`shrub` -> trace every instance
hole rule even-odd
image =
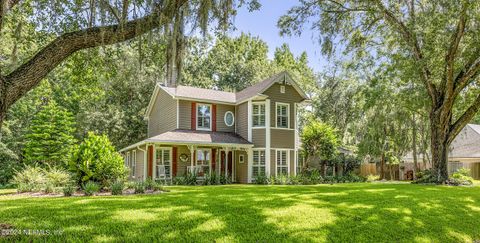
[[[141,194],[145,193],[145,184],[146,183],[142,182],[138,181],[140,182],[136,182],[134,188],[134,193],[137,194]]]
[[[44,192],[47,193],[53,193],[55,190],[55,188],[53,184],[49,182],[47,182],[44,187]]]
[[[433,174],[433,170],[431,169],[426,169],[428,170],[424,170],[419,173],[417,173],[417,180],[411,183],[423,184],[424,183],[428,184],[431,183],[437,183],[435,176]]]
[[[205,179],[203,183],[205,185],[216,185],[221,184],[221,180],[220,179],[215,172],[211,173],[206,173],[205,175]]]
[[[111,194],[114,195],[122,195],[123,193],[124,185],[123,181],[117,181],[111,185]]]
[[[41,191],[45,184],[46,180],[44,172],[41,168],[34,166],[27,166],[21,171],[16,173],[13,178],[12,183],[16,185],[19,192],[24,192]]]
[[[369,174],[366,179],[367,183],[368,182],[378,181],[380,178],[380,176],[378,175]]]
[[[99,191],[100,187],[98,184],[92,181],[87,181],[89,182],[85,183],[83,189],[84,189],[84,193],[86,196],[90,196],[94,195]]]
[[[75,193],[76,189],[75,185],[69,184],[64,187],[63,188],[63,193],[65,197],[67,197],[71,196]]]
[[[89,181],[93,181],[99,183],[104,187],[109,187],[114,181],[125,179],[127,175],[127,173],[122,156],[118,153],[117,153],[115,148],[110,142],[106,135],[98,136],[91,132],[89,132],[85,139],[75,151],[69,165],[70,170],[74,173],[79,184]]]
[[[153,190],[153,187],[155,183],[155,181],[150,178],[147,178],[144,183],[145,190]]]
[[[473,178],[468,175],[470,175],[470,171],[468,169],[462,168],[457,171],[458,172],[453,173],[451,177],[447,180],[447,184],[452,185],[457,185],[455,186],[462,185],[472,185],[473,183]]]
[[[47,183],[51,183],[54,187],[62,187],[70,183],[71,182],[71,178],[70,174],[66,171],[62,169],[56,168],[50,168],[49,170],[45,170],[45,175],[47,182]]]
[[[165,191],[162,184],[158,183],[154,183],[153,186],[153,191]]]
[[[230,184],[232,183],[231,178],[230,176],[226,176],[225,174],[221,174],[219,177],[219,183],[222,185]]]
[[[258,176],[254,177],[254,183],[256,184],[263,185],[268,184],[268,178],[264,175],[256,175]]]

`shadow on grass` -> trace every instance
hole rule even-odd
[[[242,185],[202,187],[173,187],[168,194],[109,197],[0,199],[0,223],[12,224],[18,229],[37,229],[64,230],[62,235],[43,236],[33,237],[40,240],[125,241],[143,241],[147,240],[162,241],[270,241],[370,241],[443,241],[468,241],[480,239],[478,227],[480,223],[480,188],[457,188],[414,185],[376,184],[341,184],[343,185],[299,186],[264,186]],[[26,241],[31,240],[32,236],[18,235],[7,237],[12,240]]]

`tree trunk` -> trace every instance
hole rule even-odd
[[[385,163],[385,154],[386,153],[382,152],[380,164],[381,168],[380,166],[380,180],[386,179],[385,178],[385,169],[384,171]]]
[[[389,167],[390,180],[394,180],[393,171],[393,164],[390,164]]]
[[[418,167],[417,150],[417,130],[415,117],[415,113],[413,111],[412,116],[412,144],[413,162],[414,162],[413,169],[413,180],[416,180],[416,175]]]
[[[442,114],[441,109],[437,109],[430,113],[431,141],[431,147],[433,168],[436,182],[439,183],[444,183],[448,178],[448,172],[447,168],[448,164],[448,156],[449,142],[448,144],[451,115],[451,111],[449,114]]]

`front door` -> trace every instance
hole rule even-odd
[[[226,175],[225,174],[225,168],[227,169],[226,173],[227,172],[229,176],[232,175],[233,167],[233,155],[232,151],[229,151],[228,156],[228,162],[227,164],[226,156],[226,152],[222,150],[221,153],[220,158],[221,156],[220,170],[220,174]]]

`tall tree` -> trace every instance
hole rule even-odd
[[[291,8],[287,14],[281,17],[278,23],[284,34],[301,34],[303,25],[309,22],[313,23],[312,28],[319,30],[323,53],[332,54],[342,46],[334,46],[334,41],[338,40],[345,45],[344,51],[353,53],[355,58],[373,57],[372,67],[383,61],[394,63],[412,74],[412,79],[421,83],[418,87],[423,87],[423,91],[428,94],[430,106],[429,113],[431,136],[431,151],[437,182],[442,183],[448,178],[447,163],[447,153],[449,145],[465,125],[473,118],[480,107],[480,95],[475,87],[480,71],[480,19],[478,15],[480,8],[480,2],[471,0],[453,1],[446,0],[434,1],[413,1],[378,0],[358,1],[349,0],[341,1],[331,0],[325,1],[303,0],[299,6]],[[474,95],[472,101],[460,112],[454,113],[456,102],[462,95]]]
[[[84,49],[117,43],[132,39],[145,33],[157,30],[168,35],[173,52],[166,53],[169,60],[167,67],[167,73],[171,73],[175,66],[180,66],[182,57],[183,31],[185,26],[199,26],[204,33],[209,23],[215,21],[223,30],[230,25],[230,18],[234,13],[234,7],[246,1],[194,1],[178,0],[156,1],[71,1],[65,0],[41,1],[0,0],[0,40],[3,44],[3,38],[21,33],[22,25],[35,25],[34,33],[39,35],[38,49],[30,48],[22,55],[9,55],[12,53],[0,53],[1,57],[14,57],[15,61],[8,60],[8,66],[4,60],[0,61],[0,125],[3,122],[8,109],[29,91],[38,85],[43,78],[67,58],[77,51]],[[253,0],[250,5],[253,8],[258,7],[258,3]],[[33,36],[23,36],[18,39],[32,39]],[[12,49],[18,51],[13,41]],[[20,56],[25,58],[16,59]]]
[[[34,118],[30,127],[30,130],[26,136],[28,142],[25,144],[25,159],[31,163],[38,163],[42,165],[55,166],[66,166],[72,147],[75,142],[75,140],[73,136],[75,131],[73,115],[71,113],[60,107],[53,101],[46,101],[48,102]]]

